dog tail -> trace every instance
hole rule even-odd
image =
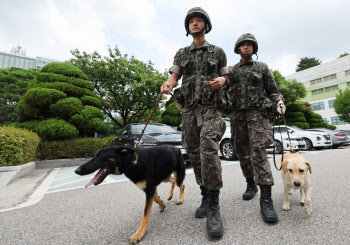
[[[184,160],[180,150],[178,150],[177,157],[177,165],[176,170],[177,174],[176,183],[177,181],[177,186],[181,186],[185,178],[186,166],[184,162]]]

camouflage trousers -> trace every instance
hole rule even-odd
[[[195,110],[182,115],[182,123],[183,127],[182,134],[182,143],[190,159],[191,164],[193,167],[197,184],[205,187],[210,190],[218,190],[223,187],[222,176],[221,162],[218,155],[219,143],[226,129],[226,125],[222,117],[221,111],[217,108],[213,114],[213,106],[198,105],[197,109],[197,117]],[[198,117],[201,117],[202,125],[198,125],[197,122]]]
[[[272,128],[268,122],[267,118],[263,116],[261,112],[257,110],[240,110],[238,111],[231,111],[230,115],[231,123],[231,135],[233,144],[236,150],[244,177],[249,178],[255,177],[256,183],[259,185],[274,185],[270,164],[267,157],[266,147],[273,143]]]

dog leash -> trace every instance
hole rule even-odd
[[[199,103],[200,97],[201,92],[204,86],[206,85],[211,86],[207,84],[210,82],[207,82],[203,84],[200,89],[198,95],[197,99],[194,105],[188,110],[181,110],[178,105],[175,98],[174,97],[173,93],[171,93],[171,95],[174,101],[174,103],[178,111],[183,114],[183,113],[187,113],[193,110],[197,105]],[[217,102],[217,91],[215,91],[214,102],[213,114],[215,111],[215,110]]]
[[[285,118],[283,111],[281,110],[282,117],[285,125],[286,127],[288,138],[290,145],[290,150],[286,149],[283,149],[283,142],[281,130],[280,125],[280,115],[279,115],[276,117],[278,122],[280,135],[281,135],[281,141],[282,147],[281,152],[282,150],[281,162],[283,162],[283,153],[284,151],[288,151],[292,153],[296,153],[297,152],[293,150],[293,146],[291,141],[288,129]],[[275,157],[276,152],[275,151],[275,145],[273,148],[273,155],[274,163],[275,167],[278,171],[282,169],[282,165],[280,168],[277,167]],[[273,139],[274,137],[274,126],[273,128]]]
[[[162,91],[157,102],[150,116],[147,121],[143,130],[142,131],[140,136],[139,137],[138,141],[135,143],[134,148],[136,149],[138,145],[139,144],[142,137],[148,124],[156,109],[157,108],[160,101],[162,97],[163,93]]]

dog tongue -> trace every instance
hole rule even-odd
[[[99,170],[99,171],[91,181],[86,185],[85,186],[86,188],[94,184],[95,181],[101,176],[104,169],[103,168]]]

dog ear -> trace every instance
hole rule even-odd
[[[310,172],[311,175],[311,167],[310,162],[306,160],[305,162],[308,167],[308,168]]]
[[[124,146],[123,146],[119,148],[119,152],[124,153],[131,153],[135,152],[135,149],[130,145],[126,145]]]
[[[285,161],[281,162],[281,166],[284,173],[285,175],[287,171],[287,166],[288,162],[286,159]]]

